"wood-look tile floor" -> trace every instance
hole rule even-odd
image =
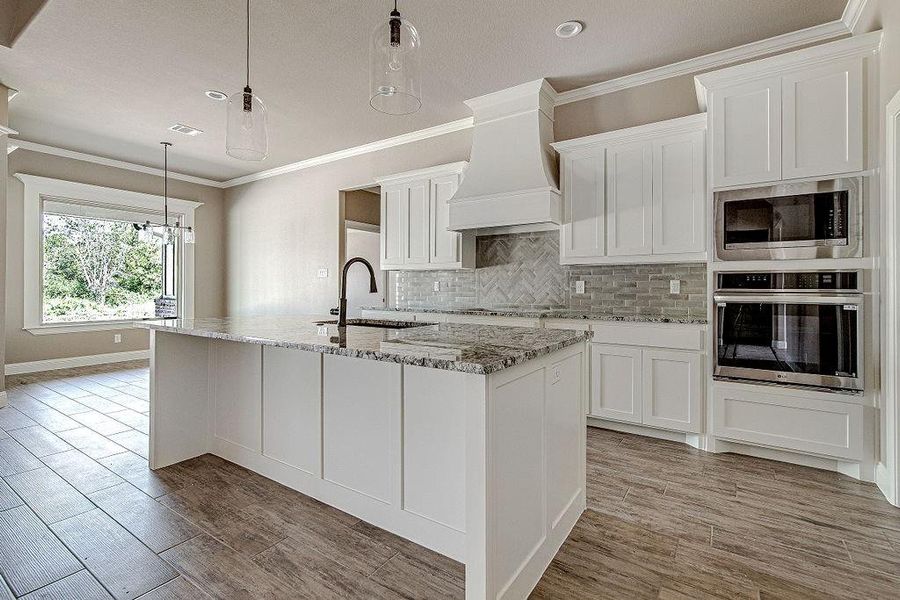
[[[148,374],[145,362],[6,378],[10,404],[0,412],[0,598],[54,599],[367,598],[464,598],[464,566],[209,454],[154,473],[147,468]],[[900,510],[889,505],[874,486],[833,473],[729,454],[711,455],[683,445],[591,428],[588,433],[588,509],[533,593],[533,598],[585,599],[618,598],[752,598],[900,598]]]

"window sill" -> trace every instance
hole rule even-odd
[[[135,321],[114,321],[112,322],[80,323],[45,324],[25,326],[23,329],[34,335],[47,335],[84,332],[102,331],[133,328]]]

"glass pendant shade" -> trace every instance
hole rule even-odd
[[[420,70],[421,39],[414,25],[399,15],[396,10],[391,13],[391,17],[375,29],[370,46],[370,104],[375,110],[392,115],[401,115],[415,113],[422,105]]]
[[[233,94],[228,98],[227,115],[226,154],[235,158],[248,161],[263,161],[268,155],[267,109],[260,98],[252,93],[248,87],[244,91]]]

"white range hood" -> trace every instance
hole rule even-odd
[[[556,155],[550,144],[553,140],[553,117],[556,92],[544,78],[466,101],[474,114],[474,131],[470,162],[459,188],[449,203],[449,229],[457,231],[515,226],[516,230],[541,230],[560,225],[562,215]]]

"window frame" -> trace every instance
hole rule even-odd
[[[56,323],[43,323],[43,208],[45,200],[76,205],[101,206],[162,217],[163,196],[137,192],[19,173],[14,176],[24,183],[24,310],[23,329],[35,335],[108,330],[131,328],[135,321],[131,319]],[[176,273],[180,272],[176,294],[179,302],[179,317],[194,318],[194,245],[179,241],[176,251]],[[170,218],[174,213],[182,225],[194,227],[194,211],[203,203],[169,197]]]

